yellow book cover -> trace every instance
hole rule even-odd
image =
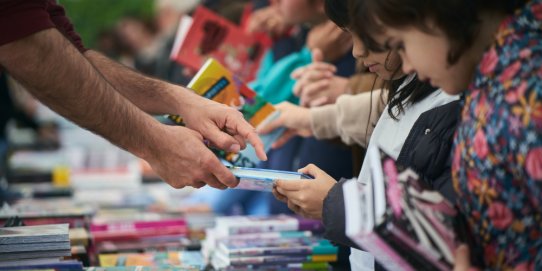
[[[271,104],[264,100],[259,96],[242,81],[238,77],[233,74],[215,59],[209,58],[187,86],[203,97],[237,108],[249,123],[256,128],[269,122],[278,117],[279,112]],[[252,146],[248,145],[246,149],[237,154],[216,150],[215,153],[221,158],[235,166],[242,167],[257,167],[258,159]],[[283,129],[278,129],[270,134],[261,136],[266,152],[270,149],[271,144],[282,134]],[[182,118],[178,116],[169,116],[170,119],[182,125]]]

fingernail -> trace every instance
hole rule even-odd
[[[240,151],[240,145],[238,144],[234,144],[230,146],[229,150],[230,152],[234,152],[236,153]]]

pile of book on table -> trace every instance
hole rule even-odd
[[[53,225],[6,227],[0,228],[0,270],[38,270],[43,269],[66,270],[83,270],[81,262],[70,260],[61,260],[66,256],[71,256],[68,224],[55,224]]]
[[[328,263],[337,261],[338,248],[334,246],[327,240],[317,237],[316,234],[322,233],[323,227],[320,221],[305,219],[284,215],[266,217],[251,217],[243,216],[221,217],[217,218],[215,227],[207,231],[206,239],[202,245],[203,258],[218,270],[328,270],[332,267]]]

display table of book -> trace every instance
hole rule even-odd
[[[32,226],[13,226],[0,228],[0,270],[184,270],[333,270],[328,263],[337,261],[337,248],[328,241],[316,236],[323,231],[321,222],[284,215],[264,217],[235,216],[225,217],[216,217],[209,212],[200,212],[171,213],[160,211],[117,209],[98,209],[94,211],[82,213],[67,204],[66,200],[48,200],[60,202],[65,206],[59,206],[54,213],[48,205],[38,216],[38,206],[29,207],[27,200],[24,207],[17,205],[3,208],[0,212],[0,218],[6,223],[32,224]],[[17,218],[7,218],[15,209],[21,210]],[[46,212],[50,212],[51,216],[46,219]],[[35,199],[31,204],[40,204]]]

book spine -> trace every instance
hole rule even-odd
[[[150,221],[143,221],[127,222],[117,223],[97,224],[93,224],[90,226],[90,230],[95,232],[96,231],[111,231],[134,230],[154,228],[175,227],[186,227],[187,223],[184,219],[174,219],[170,220]]]

